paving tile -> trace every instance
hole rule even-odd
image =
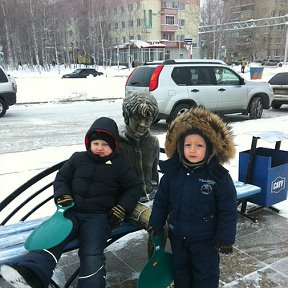
[[[229,288],[287,288],[288,278],[287,276],[281,274],[274,270],[269,268],[264,268],[266,269],[259,270],[253,273],[241,278],[239,278],[230,283],[219,286],[222,288],[222,287]]]
[[[288,243],[282,240],[278,237],[273,235],[272,231],[267,228],[245,236],[241,238],[236,240],[235,246],[239,249],[246,253],[250,256],[255,258],[267,264],[271,264],[283,258],[288,257]]]
[[[278,271],[288,277],[288,257],[284,258],[272,264],[271,265],[270,267]],[[287,282],[287,288],[288,286],[288,280]]]
[[[110,247],[107,251],[113,251],[114,254],[130,267],[133,271],[137,271],[137,272],[141,271],[143,267],[148,260],[147,249],[148,234],[145,230],[141,230],[128,235],[123,237]]]
[[[234,249],[233,253],[230,257],[230,255],[221,255],[220,260],[220,269],[221,275],[220,280],[221,278],[222,283],[229,283],[235,280],[236,277],[239,278],[243,277],[248,274],[250,274],[256,271],[265,267],[265,264],[259,261],[253,257],[251,257],[247,254],[237,249]]]
[[[287,227],[288,225],[288,219],[281,216],[277,213],[267,208],[265,208],[251,214],[255,216],[258,220],[257,224],[248,219],[243,217],[242,215],[239,215],[238,219],[237,228],[237,238],[239,238],[263,229],[265,229],[269,227],[277,224],[278,225],[283,225]]]

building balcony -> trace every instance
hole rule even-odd
[[[167,15],[177,15],[178,13],[178,9],[172,8],[162,8],[161,11],[162,14]]]
[[[179,30],[179,26],[176,24],[161,24],[161,32],[175,32]]]

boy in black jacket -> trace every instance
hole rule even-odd
[[[141,182],[118,151],[118,144],[119,134],[117,124],[110,118],[103,117],[98,119],[92,124],[85,137],[86,151],[74,153],[62,167],[57,174],[54,183],[54,199],[57,204],[67,206],[74,202],[74,206],[67,211],[65,216],[73,221],[73,228],[70,234],[63,242],[48,250],[42,250],[32,251],[16,260],[17,264],[11,263],[1,266],[1,276],[14,287],[23,287],[44,288],[48,287],[51,276],[66,244],[75,238],[79,238],[80,273],[78,279],[78,288],[105,288],[105,274],[106,276],[104,250],[112,229],[122,221],[127,213],[132,212],[143,192]]]

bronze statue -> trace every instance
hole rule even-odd
[[[141,197],[140,202],[146,202],[153,199],[157,190],[159,178],[158,174],[159,148],[159,142],[157,137],[152,135],[150,131],[150,128],[153,122],[157,119],[158,113],[158,106],[155,97],[145,92],[134,91],[124,98],[123,105],[122,105],[124,121],[126,125],[125,130],[121,132],[120,143],[120,149],[129,161],[132,168],[141,180],[146,194]]]
[[[158,138],[150,133],[150,127],[156,120],[158,116],[158,105],[155,97],[146,92],[134,91],[125,97],[122,106],[124,121],[126,125],[124,130],[120,135],[120,139],[119,141],[121,153],[123,153],[129,161],[132,168],[141,180],[144,188],[145,195],[141,197],[140,202],[147,202],[153,199],[156,193],[159,181],[158,167],[159,157],[159,151],[160,151]],[[148,227],[152,203],[146,205],[142,203],[138,203],[132,213],[128,218],[133,221],[136,221],[138,225],[142,225],[145,229],[149,231]],[[147,246],[148,258],[149,258],[153,255],[154,247],[149,234]],[[161,245],[164,249],[166,245],[167,237],[167,227],[165,227],[164,236]]]

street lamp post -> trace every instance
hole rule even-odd
[[[181,38],[179,33],[178,38],[178,44],[179,56],[179,60],[181,57]],[[180,29],[180,26],[178,31],[180,31],[181,27]]]
[[[181,59],[181,11],[179,6],[178,8],[178,47],[179,59]]]

